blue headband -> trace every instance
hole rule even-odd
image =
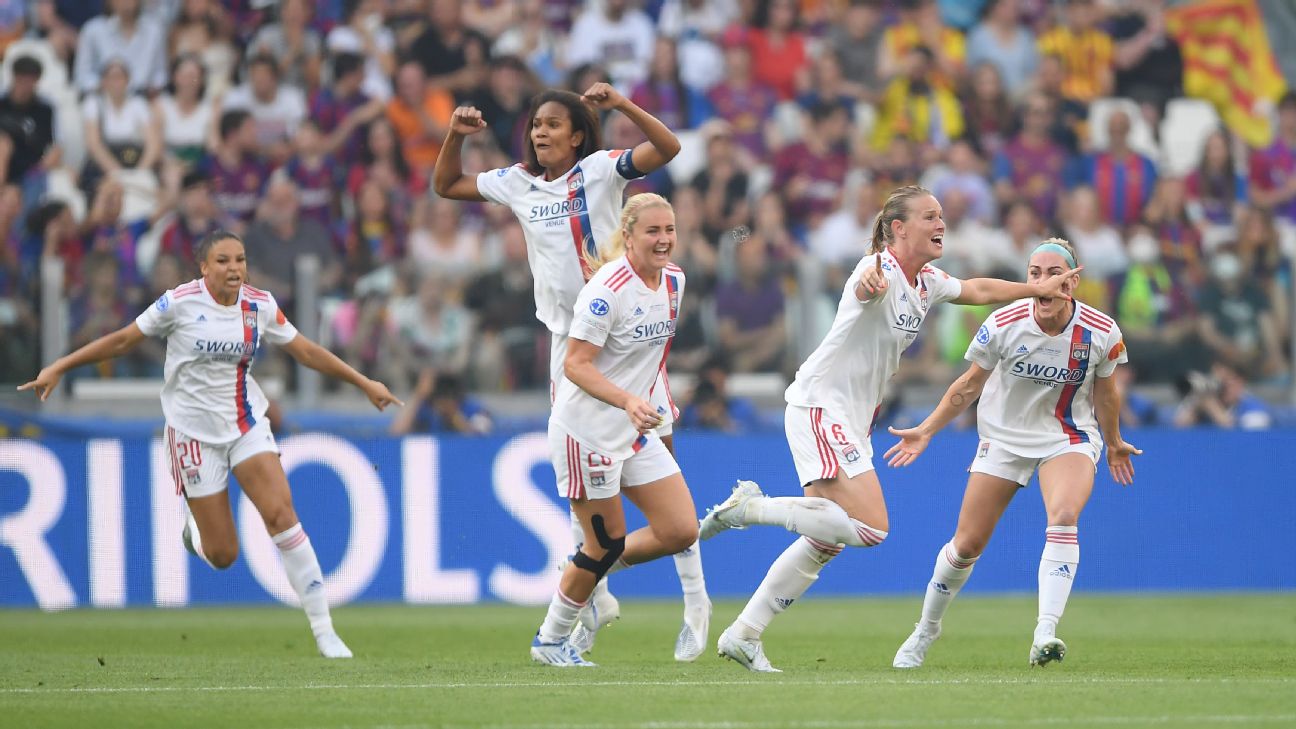
[[[1065,248],[1058,244],[1050,242],[1046,242],[1041,244],[1032,252],[1032,256],[1037,253],[1042,252],[1052,252],[1061,255],[1067,262],[1070,268],[1076,268],[1076,263],[1071,253]]]

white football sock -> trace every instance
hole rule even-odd
[[[876,546],[886,538],[887,532],[870,527],[850,517],[844,509],[831,500],[819,497],[762,497],[751,500],[745,508],[742,523],[781,526],[790,531],[830,544],[841,544],[860,547]]]
[[[545,643],[556,643],[571,634],[579,613],[586,603],[574,600],[566,596],[560,588],[556,589],[546,616],[539,630],[539,639]]]
[[[284,568],[290,583],[297,594],[315,635],[334,632],[324,587],[322,572],[311,542],[299,522],[283,532],[271,537],[279,549]]]
[[[922,619],[929,630],[940,623],[949,605],[969,578],[977,557],[965,558],[959,557],[952,542],[943,546],[937,556],[932,578],[927,587],[922,610]]]
[[[826,543],[804,536],[794,542],[774,561],[765,577],[735,622],[740,637],[748,639],[758,639],[775,615],[784,611],[817,580],[820,572],[831,559],[841,552],[841,546]]]
[[[1049,526],[1046,530],[1046,542],[1042,554],[1038,573],[1039,595],[1039,610],[1037,636],[1042,630],[1051,636],[1062,616],[1071,591],[1079,560],[1078,530],[1077,526]]]
[[[198,556],[213,569],[217,569],[206,556],[202,546],[202,538],[196,520],[186,505],[184,508],[184,516],[189,528],[189,532],[190,542]]]
[[[708,600],[700,553],[700,541],[683,551],[673,556],[676,571],[679,578],[686,606],[696,603],[704,603]]]

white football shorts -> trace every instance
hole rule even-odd
[[[209,444],[194,439],[168,425],[165,429],[166,445],[169,463],[178,494],[190,498],[198,498],[219,493],[227,488],[230,475],[235,467],[252,456],[267,452],[278,454],[279,450],[267,420],[262,417],[250,430],[232,442],[220,444]]]
[[[1095,468],[1100,455],[1100,447],[1092,442],[1060,445],[1057,450],[1043,457],[1030,457],[1017,455],[998,442],[982,439],[979,444],[976,455],[968,469],[968,473],[983,473],[1012,481],[1023,487],[1028,484],[1035,471],[1046,462],[1067,453],[1081,453],[1091,458]]]
[[[785,411],[785,432],[800,483],[805,486],[816,480],[833,479],[840,471],[850,478],[874,469],[872,459],[873,452],[870,440],[866,437],[861,438],[849,423],[836,417],[822,408],[788,405]]]
[[[551,422],[548,431],[549,444],[559,495],[569,499],[605,499],[617,496],[622,486],[629,488],[654,482],[680,472],[680,468],[655,431],[640,438],[641,448],[630,457],[619,461],[589,449],[564,430]]]

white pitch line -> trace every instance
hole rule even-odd
[[[271,685],[91,687],[0,687],[0,694],[65,694],[253,692],[260,691],[493,689],[624,687],[753,687],[763,689],[786,686],[903,686],[1013,685],[1048,687],[1062,685],[1221,684],[1287,684],[1296,682],[1296,677],[1266,677],[1244,678],[1210,677],[1199,678],[1115,677],[1096,677],[1040,678],[930,679],[885,679],[793,680],[781,679],[766,680],[576,681],[407,683]]]

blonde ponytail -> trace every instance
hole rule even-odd
[[[891,227],[891,223],[896,220],[904,221],[908,215],[908,204],[911,199],[926,195],[933,195],[930,191],[920,186],[910,185],[898,188],[889,195],[881,210],[875,218],[873,227],[870,254],[884,251],[889,244],[893,242],[893,233]]]
[[[663,207],[674,210],[669,201],[656,193],[641,193],[632,196],[627,200],[622,210],[618,227],[604,244],[592,252],[587,248],[583,249],[582,255],[591,275],[607,263],[620,257],[626,253],[626,236],[631,233],[639,218],[641,211],[653,207]]]

